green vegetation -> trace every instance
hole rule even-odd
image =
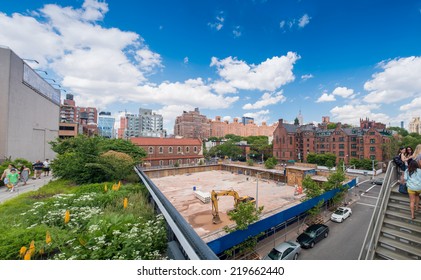
[[[268,169],[272,169],[276,166],[277,162],[277,159],[273,157],[268,158],[265,162],[265,167]]]
[[[319,154],[313,153],[309,153],[307,156],[307,163],[316,164],[322,166],[328,166],[333,167],[333,165],[336,161],[336,155],[332,153]]]
[[[156,217],[145,196],[146,190],[138,184],[91,184],[76,186],[69,181],[61,180],[55,180],[37,191],[23,194],[0,205],[0,259],[21,259],[29,255],[31,259],[131,259],[162,259],[166,246],[166,233],[162,217]],[[20,250],[24,245],[28,250],[28,254],[19,254]],[[70,214],[65,221],[66,211]],[[30,246],[32,240],[34,247]]]
[[[373,164],[372,160],[368,159],[362,159],[360,160],[353,158],[349,160],[349,165],[354,166],[355,166],[356,169],[368,170],[372,170],[373,166]],[[377,161],[375,159],[374,164],[375,167],[377,165]]]
[[[121,180],[129,176],[133,171],[133,166],[141,161],[146,155],[145,151],[128,141],[120,139],[110,139],[99,137],[88,137],[81,135],[75,138],[61,139],[51,142],[52,148],[58,155],[51,165],[55,177],[71,180],[79,184]]]

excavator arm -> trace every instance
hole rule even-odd
[[[212,190],[211,195],[212,208],[213,222],[214,224],[218,224],[222,222],[219,216],[218,200],[218,196],[232,196],[234,199],[234,207],[236,208],[238,204],[238,203],[243,202],[249,201],[254,202],[255,200],[254,198],[246,196],[244,197],[240,197],[236,191],[232,190],[226,190],[216,191]]]

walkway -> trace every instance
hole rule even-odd
[[[28,180],[27,185],[22,185],[22,183],[19,183],[14,192],[7,191],[7,187],[4,186],[0,187],[0,203],[10,199],[19,195],[26,192],[37,190],[41,187],[47,184],[52,180],[52,176],[50,175],[45,177],[42,175],[41,179],[38,179],[34,180],[31,178]]]

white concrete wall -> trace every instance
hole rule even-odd
[[[9,50],[0,48],[0,73],[10,69],[10,77],[8,81],[0,80],[0,83],[6,82],[9,86],[8,91],[4,91],[0,88],[1,102],[7,100],[8,115],[1,122],[7,124],[1,130],[0,134],[5,133],[6,135],[5,147],[0,156],[11,156],[12,159],[19,158],[24,158],[31,161],[48,159],[53,159],[56,155],[51,149],[48,143],[58,137],[59,121],[59,106],[23,83],[23,62],[19,57]],[[11,67],[5,70],[3,60],[5,52],[9,52],[10,62]]]

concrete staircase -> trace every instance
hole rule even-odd
[[[408,195],[405,195],[398,192],[398,186],[396,185],[391,189],[380,231],[374,251],[374,255],[373,259],[384,260],[382,259],[403,260],[417,260],[421,259],[421,210],[415,213],[416,219],[412,220],[411,218]]]

